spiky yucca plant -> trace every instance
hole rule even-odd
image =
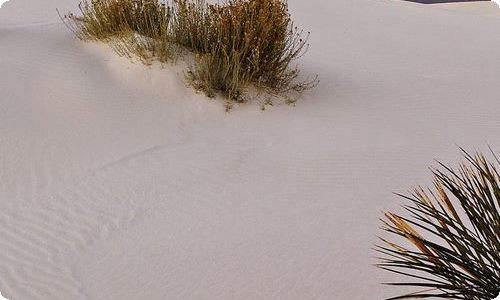
[[[499,160],[495,155],[493,162],[488,162],[484,155],[478,153],[471,155],[464,152],[467,162],[460,165],[459,169],[455,170],[440,164],[443,170],[434,170],[435,185],[434,190],[417,188],[411,196],[400,195],[410,202],[405,207],[406,215],[386,212],[383,229],[391,235],[406,239],[405,245],[382,238],[382,244],[377,246],[377,250],[383,254],[382,261],[378,266],[383,269],[405,276],[409,281],[389,283],[389,285],[418,287],[419,291],[389,299],[407,299],[430,298],[477,300],[492,300],[500,293],[500,177],[498,172]]]

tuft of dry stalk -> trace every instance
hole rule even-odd
[[[76,16],[71,13],[61,17],[79,39],[86,41],[100,41],[108,43],[119,55],[130,57],[138,56],[145,63],[150,61],[153,57],[163,62],[173,58],[174,47],[169,40],[169,31],[171,15],[171,8],[164,3],[156,0],[84,0],[79,4],[80,16]]]
[[[402,275],[410,281],[388,283],[397,286],[411,286],[423,289],[414,293],[394,297],[389,299],[409,299],[432,298],[476,300],[491,300],[500,293],[500,177],[498,172],[499,160],[494,154],[494,161],[489,162],[483,154],[478,153],[471,155],[462,150],[467,161],[455,170],[440,164],[444,170],[434,170],[435,184],[435,191],[426,191],[422,188],[415,189],[411,196],[402,196],[411,203],[404,207],[409,216],[404,216],[392,213],[386,213],[382,229],[391,235],[407,241],[413,248],[383,238],[381,245],[376,246],[377,251],[383,254],[379,268]]]
[[[192,52],[199,53],[205,53],[210,52],[208,48],[216,42],[211,40],[211,24],[210,26],[211,15],[208,10],[208,6],[204,0],[173,0],[172,7],[173,14],[171,30],[172,38],[174,42]]]
[[[278,0],[228,0],[218,4],[207,4],[203,1],[189,2],[185,0],[174,0],[182,7],[183,15],[194,15],[191,28],[203,23],[209,32],[200,32],[195,29],[191,30],[188,46],[191,50],[209,56],[198,60],[190,74],[195,86],[203,86],[206,93],[210,95],[215,91],[220,92],[227,96],[242,95],[247,85],[252,85],[276,95],[292,92],[300,93],[315,86],[317,82],[316,78],[309,82],[296,82],[300,72],[291,64],[307,51],[309,33],[305,34],[296,27],[291,19],[286,1]],[[224,85],[220,81],[206,80],[208,72],[212,72],[210,78],[224,79]],[[218,65],[213,68],[208,68],[207,60]]]

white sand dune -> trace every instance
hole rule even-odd
[[[74,9],[77,1],[57,0],[9,0],[0,11],[0,291],[12,300],[225,299],[377,299],[399,292],[378,284],[394,277],[373,268],[375,253],[370,249],[377,239],[380,211],[397,207],[401,200],[392,195],[419,183],[429,183],[428,167],[437,159],[456,164],[460,156],[456,146],[500,149],[500,58],[500,18],[492,15],[461,13],[432,6],[385,0],[288,1],[299,26],[312,30],[311,51],[300,61],[305,75],[318,73],[322,82],[293,108],[281,104],[261,113],[256,102],[237,107],[229,114],[224,112],[223,103],[206,99],[185,86],[182,67],[145,67],[116,56],[107,46],[77,42],[59,20],[54,8]]]
[[[489,15],[500,16],[500,12],[499,5],[500,0],[494,0],[490,1],[466,2],[459,2],[440,4],[433,4],[433,6],[438,7],[449,10],[453,10],[458,11],[469,14],[472,13],[484,15]]]

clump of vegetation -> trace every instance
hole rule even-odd
[[[195,54],[194,64],[187,73],[191,83],[196,89],[205,92],[210,98],[220,93],[230,100],[243,102],[246,89],[251,86],[264,91],[273,96],[284,96],[291,101],[291,94],[298,94],[317,85],[317,78],[307,82],[298,82],[299,70],[291,64],[307,51],[307,42],[309,35],[298,29],[291,20],[286,0],[229,0],[216,4],[209,4],[202,0],[173,0],[171,6],[156,0],[84,0],[80,5],[81,17],[70,14],[64,18],[77,37],[83,40],[96,40],[110,43],[119,54],[129,56],[137,55],[146,63],[152,57],[164,62],[174,59],[182,47]]]
[[[188,46],[192,50],[201,53],[191,74],[193,79],[209,96],[218,91],[222,92],[228,97],[239,101],[243,89],[250,84],[277,94],[292,91],[298,91],[307,87],[312,87],[316,82],[293,84],[299,73],[296,68],[292,68],[291,64],[307,50],[307,43],[308,35],[297,29],[291,19],[286,2],[277,0],[229,0],[221,4],[208,5],[200,1],[190,5],[184,0],[179,0],[182,11],[187,11],[187,15],[196,15],[192,18],[207,27],[209,32],[198,32],[194,30]],[[214,64],[218,67],[213,68]]]
[[[144,36],[152,37],[160,35],[168,26],[169,13],[166,5],[155,0],[91,0],[93,1],[85,0],[78,5],[82,16],[76,16],[70,13],[67,17],[76,22],[69,23],[72,27],[75,34],[82,40],[99,40],[104,41],[109,38],[120,34],[124,31],[135,31]]]
[[[411,196],[402,196],[410,202],[405,207],[409,217],[387,212],[383,229],[391,235],[400,237],[406,240],[405,246],[382,238],[383,245],[377,247],[378,251],[384,254],[383,261],[378,265],[382,268],[413,279],[409,282],[390,283],[399,286],[411,286],[423,289],[414,293],[391,298],[389,299],[409,299],[430,298],[480,300],[492,300],[500,294],[500,176],[497,169],[500,163],[496,156],[494,162],[488,162],[483,154],[468,155],[464,150],[467,163],[462,164],[458,170],[454,170],[441,164],[445,171],[434,170],[435,189],[427,191],[422,188],[417,188]]]
[[[211,24],[211,15],[205,0],[173,0],[172,7],[173,16],[171,29],[172,39],[174,42],[192,52],[201,53],[207,53],[212,45],[216,42],[212,40],[213,37]]]
[[[129,57],[138,56],[145,62],[152,56],[164,63],[173,57],[173,47],[169,40],[169,31],[171,16],[170,8],[164,3],[154,0],[84,0],[79,5],[81,16],[76,16],[71,13],[62,17],[65,23],[79,39],[86,41],[100,41],[109,43],[118,54]]]

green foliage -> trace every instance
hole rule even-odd
[[[488,162],[482,154],[469,155],[464,151],[467,161],[457,170],[441,165],[445,170],[434,170],[435,184],[434,191],[417,188],[411,196],[402,196],[410,202],[404,207],[409,216],[387,213],[383,229],[391,235],[400,237],[413,247],[408,247],[383,239],[383,245],[376,247],[384,256],[379,266],[383,269],[403,275],[412,281],[391,283],[398,286],[411,286],[425,289],[414,293],[395,297],[390,299],[412,299],[433,297],[445,299],[492,300],[500,293],[500,176],[497,170],[500,163],[497,157],[493,162]]]
[[[243,102],[245,92],[249,86],[264,90],[272,95],[289,97],[291,93],[299,94],[305,90],[314,87],[318,82],[316,78],[308,82],[296,82],[300,72],[291,64],[306,52],[308,35],[295,27],[288,12],[288,6],[285,0],[229,0],[216,4],[209,4],[202,0],[173,0],[171,6],[152,0],[84,0],[80,5],[81,17],[70,14],[65,17],[66,23],[81,40],[97,40],[110,43],[119,54],[131,57],[138,56],[147,64],[153,57],[163,62],[174,59],[181,47],[195,53],[195,61],[188,74],[190,81],[195,88],[204,92],[211,98],[220,93],[230,100]]]

